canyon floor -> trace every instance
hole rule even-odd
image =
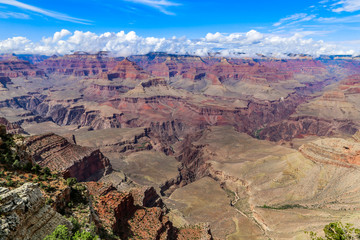
[[[190,225],[202,224],[209,226],[213,239],[308,239],[307,230],[320,233],[326,224],[336,221],[358,225],[360,221],[360,107],[360,62],[355,60],[292,59],[234,59],[172,55],[153,53],[146,55],[118,59],[92,54],[78,54],[46,58],[33,64],[16,56],[4,57],[0,62],[0,123],[6,126],[8,132],[24,136],[24,142],[36,163],[53,171],[60,171],[65,178],[74,177],[83,182],[96,181],[111,189],[110,193],[118,197],[123,204],[128,204],[129,198],[111,192],[134,192],[151,187],[156,193],[150,194],[145,190],[143,207],[161,207],[166,217],[178,230]],[[162,204],[147,204],[156,195],[160,195]],[[90,191],[101,192],[93,183],[87,183]],[[168,224],[159,212],[162,229]],[[98,209],[100,216],[105,219],[109,214]],[[119,232],[123,239],[131,239],[127,233]],[[156,214],[156,210],[148,210],[147,216]],[[131,231],[138,231],[136,225],[130,225]],[[191,239],[189,231],[184,234],[185,239]],[[139,234],[146,240],[153,237]],[[141,214],[139,209],[133,214]]]

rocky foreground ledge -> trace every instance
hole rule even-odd
[[[22,240],[41,240],[46,236],[52,233],[58,225],[64,225],[71,229],[72,225],[68,220],[55,211],[48,205],[45,204],[45,200],[38,184],[30,183],[26,183],[18,188],[11,190],[7,188],[0,187],[0,239],[3,240],[7,239]]]

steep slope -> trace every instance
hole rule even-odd
[[[303,103],[299,105],[294,113],[289,119],[276,123],[271,124],[261,131],[260,135],[262,139],[268,139],[278,141],[282,139],[288,140],[294,137],[298,137],[305,135],[332,136],[338,134],[343,134],[352,135],[359,129],[360,125],[359,119],[360,119],[359,85],[360,79],[358,74],[349,76],[338,84],[333,85],[320,96]]]
[[[11,239],[17,240],[18,239],[29,239],[40,240],[53,232],[58,225],[66,225],[70,230],[73,226],[67,219],[56,212],[48,205],[45,204],[45,200],[38,186],[32,183],[26,183],[20,187],[13,190],[10,190],[6,188],[0,187],[0,209],[1,213],[0,220],[0,238],[4,240]]]
[[[150,78],[150,74],[146,72],[140,67],[126,58],[117,64],[114,68],[109,71],[109,73],[102,74],[102,76],[106,79],[111,80],[119,78],[121,79],[140,80],[145,80],[149,78]]]
[[[65,178],[74,177],[78,179],[78,181],[84,181],[90,178],[94,179],[98,179],[111,170],[111,166],[108,159],[97,149],[82,147],[70,143],[64,138],[51,133],[38,136],[31,136],[24,141],[34,159],[34,163],[38,164],[42,167],[47,167],[54,171],[58,171],[62,173]]]

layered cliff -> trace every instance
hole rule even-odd
[[[115,67],[117,63],[115,59],[107,57],[100,53],[96,54],[76,53],[72,55],[66,55],[61,57],[55,56],[38,63],[37,67],[44,70],[48,74],[52,74],[69,75],[82,77],[85,76],[92,76],[100,74],[109,70]]]
[[[53,210],[50,206],[45,204],[45,199],[42,194],[38,185],[31,183],[26,183],[20,187],[10,191],[9,189],[0,187],[0,209],[1,213],[0,220],[0,239],[5,240],[9,239],[19,240],[28,239],[41,240],[46,236],[52,233],[58,225],[65,225],[70,229],[72,228],[72,224],[58,213]]]
[[[360,143],[354,142],[348,140],[337,138],[326,138],[311,142],[303,145],[298,149],[305,157],[314,161],[329,164],[331,164],[348,167],[356,167],[356,165],[360,165]]]
[[[25,145],[26,145],[30,153],[33,157],[34,163],[38,164],[42,167],[47,167],[54,171],[58,171],[62,173],[65,178],[74,177],[78,179],[78,181],[84,181],[89,178],[98,179],[111,170],[111,166],[108,159],[97,149],[78,146],[70,143],[64,138],[51,133],[38,136],[32,136],[26,139]]]
[[[146,207],[141,204],[143,203],[138,202],[139,205],[135,204],[134,197],[129,193],[120,193],[111,185],[99,183],[89,182],[86,184],[89,192],[94,198],[92,209],[92,213],[97,224],[102,226],[105,231],[112,232],[124,239],[191,239],[196,239],[196,238],[208,240],[212,239],[211,233],[207,227],[202,225],[185,227],[180,230],[174,227],[168,216],[165,215],[165,211],[159,207]]]
[[[43,77],[45,76],[45,72],[40,69],[37,68],[29,62],[24,60],[21,60],[15,57],[12,57],[12,58],[5,60],[0,61],[0,76],[3,77],[8,77],[12,78],[21,77]]]
[[[0,125],[6,126],[5,127],[7,132],[11,134],[17,134],[24,133],[24,131],[19,124],[9,122],[6,118],[0,117]]]
[[[150,75],[139,66],[136,63],[132,62],[126,58],[120,62],[118,62],[116,66],[107,73],[102,74],[102,77],[109,80],[118,79],[142,80],[146,80],[146,79],[150,78]]]

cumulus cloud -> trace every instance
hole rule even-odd
[[[66,21],[83,24],[88,24],[91,22],[90,21],[83,19],[75,18],[62,13],[51,11],[34,6],[20,2],[16,0],[0,0],[0,4],[3,4],[13,6],[22,9],[27,10],[32,12],[50,17],[61,20]]]
[[[140,4],[146,5],[157,9],[163,13],[169,15],[176,15],[172,12],[170,12],[166,10],[166,7],[177,6],[181,5],[180,4],[166,0],[124,0],[126,1],[135,3]]]
[[[246,33],[234,33],[230,34],[216,33],[208,33],[204,38],[196,39],[189,39],[185,37],[179,38],[175,37],[171,38],[141,37],[132,31],[127,33],[123,31],[117,33],[111,32],[107,32],[99,35],[95,33],[78,31],[73,32],[63,29],[50,37],[44,38],[38,42],[34,42],[24,37],[15,37],[0,41],[0,53],[35,54],[54,55],[52,54],[62,55],[71,53],[75,51],[84,51],[92,53],[100,51],[109,51],[115,56],[126,56],[138,54],[146,54],[150,52],[163,52],[179,54],[190,54],[203,56],[212,55],[230,56],[231,57],[254,56],[259,53],[269,56],[283,57],[288,53],[302,53],[317,56],[321,54],[333,54],[356,53],[360,49],[342,47],[320,41],[316,41],[301,34],[296,34],[288,37],[271,34],[266,34],[253,30]]]

